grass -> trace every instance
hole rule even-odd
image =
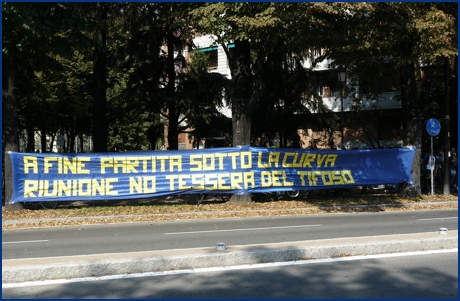
[[[425,195],[421,198],[412,199],[390,194],[367,194],[362,196],[356,192],[345,192],[343,196],[339,196],[323,193],[309,196],[301,195],[297,198],[291,199],[287,197],[280,200],[269,197],[264,197],[245,205],[234,205],[229,202],[216,201],[213,197],[208,197],[200,205],[196,205],[194,196],[185,196],[168,200],[162,198],[114,201],[60,202],[56,209],[42,209],[38,205],[34,205],[29,209],[18,211],[8,211],[2,208],[2,229],[8,229],[26,226],[57,226],[81,224],[97,224],[114,222],[114,216],[117,222],[137,222],[146,221],[155,222],[182,219],[199,219],[258,216],[266,216],[325,213],[330,212],[346,212],[410,210],[419,209],[444,208],[458,209],[457,204],[442,204],[446,202],[454,202],[458,201],[457,195],[444,196],[440,195]],[[23,220],[22,225],[6,222],[13,220]],[[379,207],[375,205],[390,205]]]

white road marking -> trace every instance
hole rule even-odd
[[[264,230],[279,229],[294,228],[311,227],[315,227],[322,226],[322,224],[317,224],[319,225],[305,225],[293,226],[273,227],[253,228],[238,229],[218,230],[199,231],[181,232],[177,232],[163,233],[166,235],[188,234],[190,234],[209,233],[220,232],[230,232],[245,231]]]
[[[51,285],[73,283],[93,281],[100,281],[135,278],[152,277],[198,273],[251,269],[277,267],[281,266],[300,265],[334,262],[349,261],[396,257],[411,256],[458,252],[458,248],[449,249],[434,250],[396,253],[369,255],[334,258],[307,260],[255,264],[221,267],[202,268],[157,272],[139,273],[115,275],[96,277],[90,277],[67,279],[61,279],[38,281],[33,281],[17,283],[2,283],[2,289],[24,287],[40,285]]]
[[[441,218],[435,218],[421,219],[417,219],[420,221],[424,221],[437,220],[452,219],[458,219],[458,217],[445,217]]]
[[[43,242],[47,242],[50,240],[35,240],[31,241],[18,241],[6,242],[2,242],[2,246],[4,244],[10,244],[25,243],[32,243]]]

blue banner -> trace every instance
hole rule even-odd
[[[58,154],[54,153],[10,153],[13,166],[13,202],[28,202],[52,200],[63,201],[145,198],[184,193],[250,193],[274,191],[344,188],[348,187],[381,184],[412,183],[411,170],[415,149],[410,148],[356,150],[313,150],[248,147],[233,147],[196,150],[168,151],[141,151],[137,152]]]

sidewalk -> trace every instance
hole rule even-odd
[[[55,279],[91,277],[176,270],[192,270],[197,268],[218,267],[265,263],[352,256],[428,250],[451,249],[458,248],[458,230],[445,233],[434,232],[411,234],[377,236],[333,239],[254,245],[234,246],[225,246],[224,250],[218,250],[217,246],[207,248],[181,249],[158,251],[104,254],[96,255],[70,256],[30,259],[2,260],[2,284],[32,281],[39,281]]]

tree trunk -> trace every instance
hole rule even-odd
[[[83,134],[80,134],[79,137],[80,148],[80,152],[84,152],[84,138]]]
[[[106,87],[107,59],[106,46],[107,24],[107,3],[97,3],[97,16],[98,24],[95,33],[94,67],[93,92],[93,99],[94,103],[93,114],[93,130],[94,152],[107,152],[108,128],[106,96]]]
[[[170,110],[169,115],[168,124],[169,122],[168,129],[168,149],[171,150],[177,150],[178,148],[178,119],[176,115],[172,115]]]
[[[168,79],[166,87],[166,100],[168,104],[168,131],[167,135],[168,143],[168,150],[178,150],[178,118],[176,110],[176,103],[174,100],[174,96],[176,92],[175,81],[176,83],[175,57],[174,59],[174,35],[170,30],[167,35],[167,50],[168,54],[167,59],[167,69]]]
[[[255,103],[253,92],[250,55],[250,45],[249,41],[245,40],[244,41],[236,40],[233,57],[229,58],[232,81],[231,100],[232,112],[233,146],[246,146],[250,145],[251,137],[251,124],[252,114]],[[251,202],[251,198],[250,194],[234,194],[230,199],[230,204],[247,204]]]
[[[35,152],[35,133],[34,129],[32,125],[28,125],[27,134],[27,143],[26,152]]]
[[[40,133],[41,152],[44,153],[48,152],[47,151],[46,131],[44,127],[42,127]]]
[[[4,152],[4,165],[5,197],[4,201],[6,210],[13,211],[18,211],[24,209],[23,203],[12,203],[13,187],[12,172],[12,163],[8,152],[19,152],[18,118],[17,120],[18,109],[14,92],[15,84],[14,86],[15,76],[15,53],[14,49],[10,53],[10,57],[3,56],[4,60],[5,72],[7,78],[5,82],[7,87],[3,87],[2,93],[3,99],[3,140],[5,145]]]
[[[233,137],[233,146],[239,146],[250,145],[251,135],[251,117],[254,105],[252,95],[252,81],[250,61],[250,44],[248,40],[243,41],[235,40],[234,56],[230,60],[230,68],[232,79],[232,88],[231,95],[232,115]]]
[[[415,63],[407,63],[401,67],[401,77],[402,81],[401,88],[401,95],[403,118],[403,142],[404,146],[411,146],[417,148],[414,158],[412,170],[413,185],[408,187],[404,190],[404,194],[410,197],[421,197],[421,182],[420,184],[421,166],[422,126],[421,116],[418,107],[417,85],[415,75]]]

